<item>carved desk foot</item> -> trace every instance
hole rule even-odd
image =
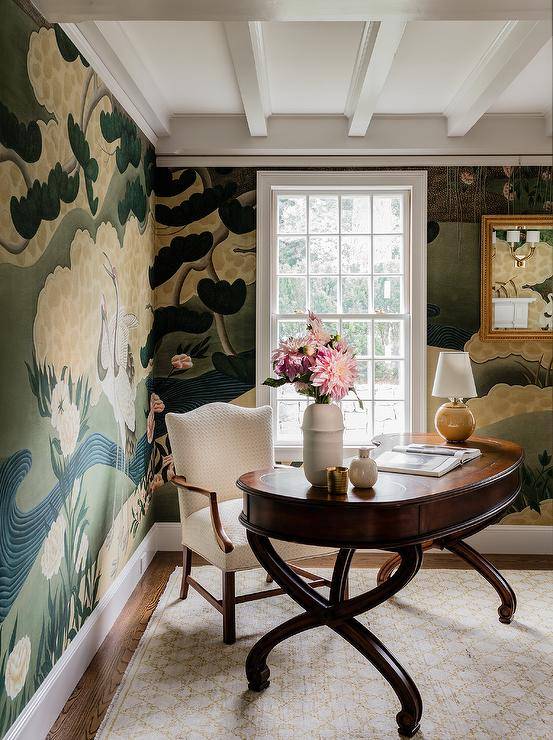
[[[446,549],[456,554],[468,563],[493,586],[502,601],[498,609],[499,621],[504,624],[511,624],[516,608],[516,596],[512,588],[499,571],[482,555],[461,539],[451,540],[446,539],[426,542],[422,545],[423,552],[434,546]],[[395,554],[382,565],[377,576],[377,583],[385,583],[399,566],[401,561],[401,554]]]

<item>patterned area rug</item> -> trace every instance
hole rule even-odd
[[[400,706],[388,684],[361,655],[327,627],[312,630],[280,644],[269,657],[272,684],[261,694],[248,691],[243,665],[250,646],[269,629],[301,611],[286,595],[237,606],[237,644],[223,646],[221,616],[191,588],[186,602],[178,599],[181,570],[177,569],[172,575],[96,737],[103,740],[152,740],[210,738],[361,738],[373,740],[398,737],[394,718]],[[470,570],[423,570],[398,596],[360,619],[391,649],[417,683],[425,705],[418,738],[441,740],[448,738],[553,739],[553,581],[551,572],[513,571],[504,573],[517,593],[519,605],[515,620],[509,627],[497,621],[498,597],[483,579]],[[351,594],[367,590],[375,583],[376,571],[360,569],[351,571]],[[238,593],[264,588],[264,572],[254,571],[237,576]],[[194,570],[199,580],[217,595],[220,572],[208,567]]]

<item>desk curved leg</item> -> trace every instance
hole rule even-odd
[[[401,563],[401,554],[396,553],[388,559],[380,568],[377,575],[377,583],[381,584],[388,580]],[[422,551],[424,552],[432,548],[435,543],[431,540],[422,543]]]
[[[417,574],[422,562],[422,549],[419,544],[402,549],[400,567],[386,582],[366,593],[344,600],[348,572],[353,554],[352,550],[341,550],[336,560],[332,581],[330,600],[309,587],[277,554],[268,538],[248,531],[247,535],[251,547],[261,564],[274,579],[306,612],[291,619],[267,633],[253,646],[246,660],[246,671],[249,689],[261,691],[269,685],[270,670],[267,665],[267,658],[272,649],[285,639],[306,630],[323,625],[329,626],[360,651],[377,669],[391,685],[401,704],[401,709],[396,718],[400,734],[411,737],[417,732],[422,714],[422,701],[415,683],[387,648],[365,627],[358,622],[354,617],[382,603],[403,588]]]
[[[511,586],[502,575],[488,560],[469,545],[462,540],[457,540],[453,541],[444,541],[443,544],[445,548],[456,554],[468,563],[491,584],[498,594],[501,600],[501,605],[498,609],[499,621],[505,624],[510,624],[513,618],[516,608],[516,596]]]

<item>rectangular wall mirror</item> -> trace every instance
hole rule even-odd
[[[483,340],[528,339],[542,340],[553,338],[553,216],[525,215],[501,216],[486,215],[482,217],[481,324],[480,335]]]

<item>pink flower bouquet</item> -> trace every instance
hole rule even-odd
[[[331,334],[324,329],[321,319],[310,311],[306,334],[282,340],[272,355],[273,368],[276,378],[267,378],[263,384],[276,388],[288,383],[293,383],[297,392],[314,399],[316,403],[326,404],[341,400],[351,391],[355,393],[354,385],[357,375],[357,369],[354,352],[347,342],[338,334]]]

